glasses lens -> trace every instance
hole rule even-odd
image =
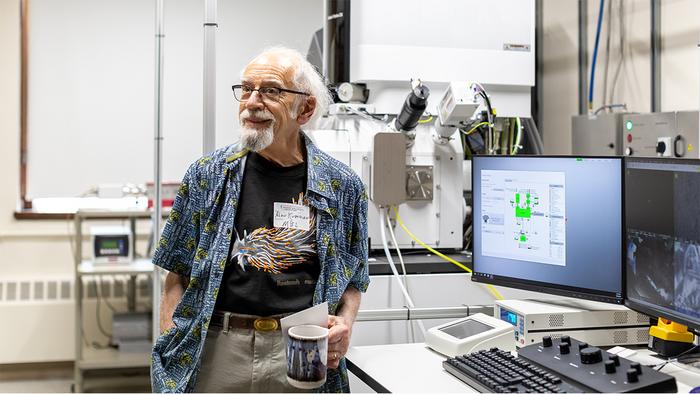
[[[233,91],[234,97],[237,101],[241,101],[242,93],[242,87],[239,85],[235,85],[232,87]]]
[[[265,98],[269,100],[276,101],[279,97],[281,92],[278,88],[272,87],[262,87],[258,90],[263,96]]]

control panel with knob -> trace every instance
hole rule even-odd
[[[584,391],[603,392],[677,392],[676,378],[640,364],[607,352],[599,348],[566,336],[560,338],[544,338],[542,343],[534,344],[523,347],[518,350],[519,357],[532,363],[572,384],[583,385],[589,389]]]
[[[586,364],[593,364],[598,363],[602,361],[602,351],[595,347],[586,347],[580,351],[580,359],[581,363]]]

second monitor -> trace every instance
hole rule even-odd
[[[622,277],[622,216],[622,159],[617,157],[531,157],[475,156],[473,162],[474,272],[471,280],[481,282],[598,301],[621,304],[623,300]]]

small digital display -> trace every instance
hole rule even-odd
[[[117,240],[111,239],[107,239],[109,240],[104,240],[102,241],[101,246],[102,248],[111,249],[115,249],[119,248],[119,245]]]
[[[500,319],[511,324],[515,326],[517,326],[517,314],[514,313],[510,311],[502,309],[500,315]]]
[[[444,332],[458,339],[464,339],[472,336],[478,334],[491,330],[493,327],[478,321],[472,319],[468,319],[452,325],[440,329],[440,331]]]
[[[94,256],[97,258],[101,258],[105,257],[110,258],[127,257],[129,254],[129,237],[126,235],[96,235],[94,241]]]

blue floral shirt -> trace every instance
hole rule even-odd
[[[174,327],[166,331],[155,341],[151,361],[152,387],[155,392],[192,392],[195,386],[207,331],[219,290],[230,246],[244,169],[243,160],[247,152],[234,145],[217,150],[193,163],[187,170],[153,259],[153,263],[167,270],[189,278],[189,284],[173,314]],[[367,195],[361,179],[348,167],[318,149],[308,137],[304,136],[307,152],[308,168],[306,197],[317,212],[316,231],[318,257],[321,269],[313,297],[314,305],[327,301],[329,306],[328,314],[335,314],[341,297],[348,285],[365,292],[369,284],[367,260]],[[327,382],[320,390],[326,392],[349,392],[349,386],[345,360],[341,360],[339,369],[328,371]]]

